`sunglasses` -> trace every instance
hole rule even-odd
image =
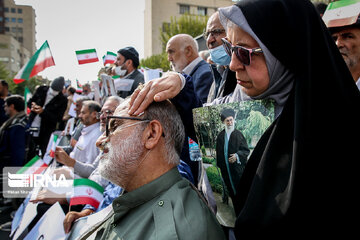
[[[263,53],[262,49],[259,47],[251,49],[246,48],[241,46],[232,46],[232,44],[224,38],[220,39],[223,43],[224,48],[227,54],[231,57],[233,52],[235,52],[235,54],[238,59],[243,65],[248,66],[250,65],[251,61],[251,55],[253,55],[255,53]]]

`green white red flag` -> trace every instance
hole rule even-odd
[[[25,104],[26,112],[27,115],[30,114],[31,110],[30,109],[27,105],[28,102],[32,96],[32,94],[29,89],[29,88],[25,86],[24,95]]]
[[[76,78],[76,92],[78,93],[82,93],[82,86]]]
[[[96,62],[98,61],[98,57],[95,49],[85,49],[87,50],[82,50],[76,51],[76,55],[79,64],[84,64],[89,63]]]
[[[57,146],[60,139],[58,136],[59,135],[55,135],[54,133],[52,143],[49,155],[50,155],[51,158],[54,158],[55,157],[55,153],[56,147]]]
[[[46,68],[55,65],[55,63],[51,53],[49,45],[47,41],[45,41],[43,45],[36,52],[30,59],[20,70],[16,75],[13,80],[14,81],[16,85],[17,84],[29,79],[34,76],[38,73],[42,71]]]
[[[96,208],[98,208],[98,207],[100,203],[103,199],[103,195],[104,189],[97,183],[89,179],[85,178],[80,178],[82,179],[74,179],[73,183],[74,189],[74,194],[70,200],[70,206],[75,205],[84,204],[88,204]]]
[[[48,166],[39,156],[35,156],[34,158],[27,163],[18,171],[17,170],[17,174],[41,174]]]
[[[337,27],[355,24],[360,14],[360,0],[340,0],[342,1],[338,1],[329,3],[327,8],[322,18],[328,28],[333,27]]]
[[[105,56],[104,54],[103,61],[104,67],[107,64],[111,64],[115,63],[117,56],[118,55],[112,52],[108,51],[107,50],[107,54]]]

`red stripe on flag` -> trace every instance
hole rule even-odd
[[[30,77],[30,78],[34,76],[38,73],[42,71],[46,68],[52,66],[56,65],[55,64],[55,63],[52,57],[44,59],[42,62],[41,62],[35,65],[32,70],[29,77]]]
[[[22,82],[26,80],[24,79],[13,79],[14,83],[17,84],[21,83]]]
[[[80,197],[75,197],[71,198],[70,202],[70,206],[75,205],[84,204],[88,204],[96,208],[98,208],[99,204],[99,202],[93,198],[85,196],[78,196]]]
[[[48,166],[46,163],[43,163],[42,165],[35,170],[32,174],[39,174],[43,172]]]
[[[98,62],[98,58],[92,58],[92,59],[78,60],[79,64],[83,64],[95,62]]]

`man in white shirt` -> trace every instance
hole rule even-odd
[[[84,126],[80,137],[73,150],[69,155],[61,148],[57,146],[55,153],[55,160],[69,167],[74,167],[74,173],[84,178],[88,178],[81,172],[82,164],[93,164],[95,159],[99,154],[99,150],[95,144],[98,138],[102,133],[100,130],[100,124],[98,116],[98,112],[100,112],[101,108],[100,104],[94,101],[90,100],[91,101],[84,101],[81,111],[79,116]]]

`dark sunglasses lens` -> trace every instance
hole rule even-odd
[[[228,42],[224,40],[222,40],[224,48],[227,54],[231,57],[232,53],[231,55],[231,44]]]
[[[250,52],[246,49],[238,47],[236,52],[238,54],[236,54],[240,61],[245,65],[250,65]]]

